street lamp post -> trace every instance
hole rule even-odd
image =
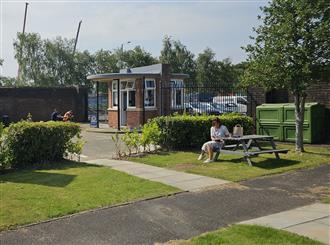
[[[123,68],[124,64],[123,58],[124,54],[124,45],[126,44],[130,44],[131,42],[132,41],[128,41],[126,42],[121,44],[121,51],[120,58],[119,67],[122,68]]]

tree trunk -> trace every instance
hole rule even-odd
[[[295,114],[296,133],[295,134],[296,138],[295,149],[297,152],[304,152],[303,137],[303,128],[304,116],[305,100],[306,96],[305,94],[301,94],[298,93],[294,94]]]

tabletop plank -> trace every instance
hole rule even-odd
[[[232,137],[226,137],[222,139],[224,140],[231,140],[238,141],[242,140],[259,139],[273,139],[273,136],[265,135],[258,135],[252,134],[254,135],[244,135],[241,137],[236,137],[230,136]]]

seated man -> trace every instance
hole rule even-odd
[[[59,113],[56,108],[55,108],[51,115],[51,120],[54,121],[59,121],[63,118],[62,117]]]
[[[220,151],[224,144],[223,138],[226,137],[230,136],[229,132],[226,126],[222,125],[221,126],[221,122],[219,118],[215,118],[217,119],[212,120],[212,126],[210,131],[211,133],[211,141],[204,143],[202,147],[202,151],[199,157],[198,156],[198,160],[202,160],[206,152],[208,153],[208,159],[203,162],[205,163],[209,163],[214,161],[213,158],[213,153],[216,151]]]

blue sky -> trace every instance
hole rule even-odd
[[[245,52],[240,48],[250,42],[248,37],[252,34],[252,27],[259,25],[257,15],[261,13],[259,7],[266,5],[268,1],[182,1],[155,1],[107,1],[103,0],[89,1],[60,0],[40,1],[29,1],[26,29],[26,32],[37,32],[44,38],[54,38],[58,36],[69,38],[74,38],[79,20],[83,20],[82,24],[77,49],[93,52],[99,49],[112,49],[117,48],[124,42],[131,41],[131,44],[125,45],[125,49],[129,49],[139,44],[155,56],[159,56],[162,45],[162,40],[165,35],[178,39],[196,54],[203,51],[206,47],[210,47],[216,54],[218,59],[230,58],[235,64],[246,59]],[[15,76],[17,72],[17,67],[12,44],[17,32],[22,30],[22,25],[24,13],[24,1],[6,0],[0,0],[1,19],[0,56],[5,61],[0,74],[8,76]]]

